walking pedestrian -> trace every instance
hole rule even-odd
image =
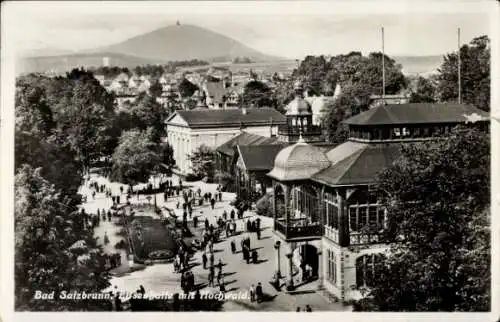
[[[210,255],[209,259],[210,265],[210,267],[213,267],[214,265],[214,256],[213,251]]]
[[[312,312],[312,310],[310,306],[308,305],[306,305],[306,312]]]
[[[207,259],[208,261],[206,253],[204,252],[202,256],[203,268],[206,269]]]
[[[257,300],[258,303],[262,302],[263,295],[263,291],[261,283],[259,282],[256,288],[256,293],[255,291]]]
[[[214,287],[214,276],[212,271],[210,271],[208,277],[208,286],[210,287]]]
[[[219,283],[219,288],[220,292],[225,293],[226,291],[224,279],[222,276],[221,279]]]
[[[221,271],[222,273],[223,264],[220,258],[218,263],[217,266],[217,267],[220,273]]]
[[[198,217],[196,215],[193,219],[193,224],[194,228],[197,228],[198,221]]]
[[[250,296],[251,303],[252,302],[256,301],[255,300],[255,288],[254,284],[252,284],[249,290]]]
[[[301,310],[300,306],[299,308],[298,306],[296,309],[296,312],[300,312]]]
[[[215,200],[213,197],[210,201],[212,210],[214,209],[215,201]]]
[[[220,270],[217,275],[217,285],[219,285],[220,287],[222,276],[222,274]]]
[[[231,252],[234,254],[236,251],[236,245],[234,240],[231,240]]]

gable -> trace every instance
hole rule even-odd
[[[236,166],[241,169],[246,169],[243,159],[241,155],[240,153],[236,162]]]
[[[188,124],[182,116],[177,113],[175,113],[171,118],[167,119],[166,123],[169,125],[175,125],[184,126],[188,126]]]

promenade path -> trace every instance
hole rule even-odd
[[[344,311],[348,309],[338,303],[332,303],[326,300],[324,296],[317,292],[291,295],[282,291],[278,292],[268,283],[277,267],[277,257],[274,245],[276,240],[272,231],[272,218],[258,216],[252,210],[244,213],[244,220],[237,220],[237,231],[244,233],[233,237],[225,238],[214,246],[215,264],[221,259],[224,265],[223,270],[226,289],[229,293],[247,292],[251,285],[260,282],[265,293],[276,297],[272,300],[257,304],[247,299],[227,301],[223,307],[223,311],[295,311],[298,306],[304,309],[305,305],[310,305],[314,311]],[[133,268],[138,269],[137,264],[130,265],[124,250],[118,250],[113,247],[123,237],[115,235],[121,228],[114,223],[118,218],[113,218],[112,222],[102,220],[95,233],[101,243],[106,231],[111,243],[104,245],[104,251],[111,253],[121,252],[122,258],[122,266],[115,270],[116,275],[111,280],[111,289],[116,286],[121,292],[135,292],[142,284],[147,292],[162,293],[182,292],[180,285],[180,274],[174,272],[173,264],[153,264],[131,272]],[[215,225],[217,218],[221,216],[225,209],[229,214],[232,208],[229,203],[235,198],[235,194],[224,192],[222,202],[216,202],[213,211],[208,203],[193,208],[193,216],[199,216],[199,221],[201,225],[206,218]],[[240,239],[248,234],[251,240],[251,249],[257,249],[261,262],[257,264],[247,264],[243,260],[241,253],[232,254],[230,248],[231,239],[235,239],[238,251],[241,250]],[[84,185],[79,192],[87,196],[87,202],[83,206],[89,213],[95,213],[98,208],[107,210],[112,206],[111,198],[105,198],[103,194],[96,194],[95,201],[90,194],[91,190]],[[196,265],[191,269],[195,277],[195,284],[208,284],[208,270],[203,269],[201,260],[202,252],[198,251],[190,261]],[[262,230],[261,237],[259,241],[255,233],[246,234],[244,225],[247,219],[253,220],[260,217]],[[182,209],[176,209],[177,197],[165,201],[162,194],[156,194],[158,207],[167,207],[174,210],[182,219]],[[105,178],[93,174],[90,179],[111,188],[113,195],[120,195],[120,183],[111,183]],[[205,183],[201,182],[182,182],[186,186],[191,186],[194,191],[199,187],[203,193],[216,191],[217,185]],[[281,271],[284,275],[288,275],[287,262],[284,249],[281,253]],[[313,282],[300,287],[299,290],[314,290],[317,285]],[[133,195],[131,203],[147,203],[145,196],[140,196],[139,200]],[[205,287],[200,291],[215,291],[219,288]],[[176,186],[178,178],[169,178]]]

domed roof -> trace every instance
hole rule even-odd
[[[329,167],[331,163],[321,148],[305,143],[301,137],[298,142],[280,151],[275,158],[274,167],[268,175],[280,181],[301,180],[310,179],[312,175]]]
[[[294,100],[293,100],[287,105],[286,110],[287,110],[286,115],[311,115],[312,111],[310,103],[303,98],[298,96],[296,96]]]

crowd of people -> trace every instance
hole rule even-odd
[[[252,248],[250,235],[255,233],[257,240],[261,240],[261,222],[260,218],[244,220],[244,212],[250,208],[247,203],[241,202],[234,205],[230,211],[224,209],[221,216],[217,217],[215,223],[211,223],[207,217],[203,220],[204,227],[201,240],[194,240],[191,246],[202,251],[202,259],[203,269],[208,271],[208,287],[218,287],[219,292],[226,292],[226,286],[223,269],[224,265],[223,258],[216,258],[214,246],[223,237],[230,239],[230,248],[232,255],[241,252],[243,261],[248,264],[252,263],[259,264],[259,258],[257,250]],[[181,180],[176,187],[168,180],[160,185],[160,189],[162,189],[165,202],[172,198],[176,198],[176,209],[182,209],[182,226],[187,229],[188,225],[188,217],[191,221],[196,229],[203,213],[201,206],[208,203],[213,211],[218,201],[222,203],[223,196],[220,185],[215,192],[202,192],[201,188],[193,188],[183,187]],[[110,186],[89,180],[87,184],[91,190],[91,194],[95,200],[97,194],[103,194],[105,198],[110,198],[112,202],[110,209],[97,209],[96,214],[87,214],[81,209],[89,226],[97,227],[100,221],[111,221],[112,217],[120,215],[118,207],[124,193],[128,204],[133,193],[139,194],[147,190],[155,190],[150,186],[140,190],[130,186],[119,186],[120,194],[113,195]],[[196,288],[195,277],[189,263],[190,259],[190,249],[186,249],[180,243],[173,262],[174,271],[180,275],[180,286],[185,294],[195,290],[199,295],[199,288]],[[263,285],[259,282],[249,287],[250,301],[259,303],[264,301]],[[238,221],[243,224],[243,236],[238,240]],[[115,309],[120,310],[119,298],[115,298]],[[110,265],[114,267],[119,259],[115,255]],[[110,242],[105,231],[104,243]],[[137,292],[142,294],[145,289],[141,286]],[[304,311],[312,311],[308,305]],[[194,214],[195,210],[199,210],[199,214]]]

